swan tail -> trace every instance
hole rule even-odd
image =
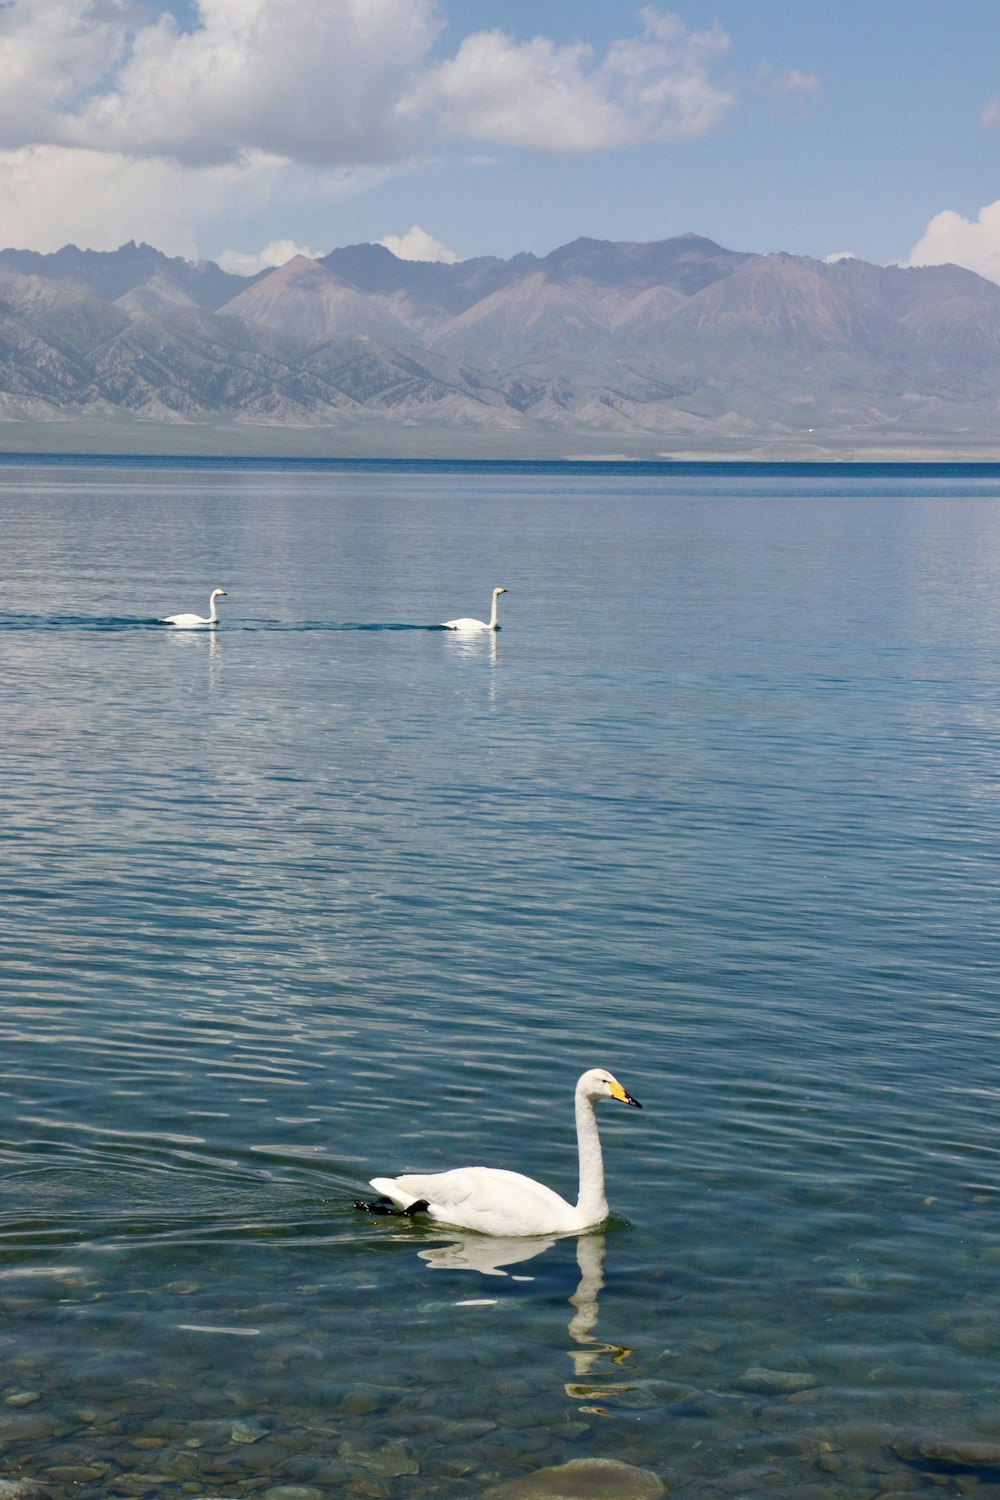
[[[404,1206],[414,1195],[401,1190],[393,1178],[378,1178],[371,1179],[369,1184],[379,1195],[384,1200],[393,1202],[398,1206]]]

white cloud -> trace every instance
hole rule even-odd
[[[433,69],[402,108],[404,113],[429,113],[446,133],[495,143],[561,152],[591,152],[656,140],[679,140],[697,137],[712,129],[735,104],[734,96],[711,81],[709,66],[728,46],[728,38],[717,25],[705,32],[688,32],[678,19],[646,6],[642,11],[643,35],[613,43],[601,61],[582,41],[561,47],[541,35],[522,43],[496,29],[466,37],[456,56]]]
[[[58,112],[73,109],[87,90],[99,86],[122,56],[127,34],[127,0],[109,0],[103,4],[87,0],[9,0],[0,7],[0,145],[14,149],[34,144],[50,144],[62,135]]]
[[[853,251],[842,251],[829,254],[824,258],[826,264],[835,264],[843,261],[856,259]]]
[[[819,92],[821,87],[821,83],[818,75],[804,72],[800,70],[789,70],[775,77],[773,86],[779,92],[789,95],[811,96]]]
[[[988,102],[981,113],[980,123],[983,128],[1000,128],[1000,96],[996,96]]]
[[[439,242],[418,225],[414,225],[407,234],[400,236],[389,235],[377,242],[387,248],[397,257],[404,260],[455,263],[459,258],[457,254]]]
[[[279,195],[290,211],[300,203],[334,202],[373,185],[385,174],[373,169],[316,172],[291,166],[284,160],[253,152],[237,163],[194,171],[164,158],[138,159],[119,153],[39,146],[0,152],[0,200],[3,204],[3,244],[52,252],[70,242],[93,249],[113,249],[129,239],[145,239],[167,253],[197,259],[199,236],[206,226],[222,222],[234,223],[268,210]]]
[[[266,0],[199,0],[197,27],[185,32],[169,12],[133,32],[129,53],[107,87],[62,121],[67,137],[82,143],[139,154],[168,155],[193,165],[233,161],[251,149],[314,165],[368,164],[403,159],[413,143],[394,107],[423,63],[442,23],[432,0],[298,0],[294,6]]]
[[[700,32],[647,4],[636,35],[613,42],[600,57],[583,41],[563,47],[543,36],[521,41],[496,30],[470,35],[442,62],[431,54],[443,34],[444,0],[195,0],[91,0],[0,0],[0,185],[4,190],[4,240],[38,248],[56,248],[70,239],[100,249],[143,237],[174,253],[194,255],[199,230],[208,224],[240,222],[299,203],[328,204],[418,163],[436,139],[451,136],[492,147],[587,153],[648,142],[692,139],[714,128],[736,104],[736,96],[715,78],[729,40],[718,25]],[[398,240],[407,255],[448,259],[453,253],[415,228]],[[272,245],[244,261],[264,265]]]
[[[793,106],[803,107],[807,100],[821,92],[821,81],[818,75],[797,70],[791,70],[778,74],[773,73],[768,64],[763,64],[758,71],[758,82],[761,89],[772,96],[776,107],[783,110]]]
[[[640,35],[613,42],[600,61],[583,41],[561,47],[543,36],[520,42],[497,30],[469,35],[453,57],[433,67],[428,58],[444,22],[436,0],[297,0],[295,7],[266,0],[196,0],[196,23],[186,29],[169,10],[146,22],[137,0],[9,0],[0,6],[0,147],[51,144],[173,159],[194,167],[232,163],[254,151],[317,167],[404,162],[437,133],[554,151],[589,152],[654,140],[682,140],[705,134],[734,106],[735,97],[712,80],[711,67],[729,45],[721,27],[690,33],[677,18],[646,5]]]
[[[952,263],[964,266],[1000,284],[1000,200],[982,208],[974,221],[952,210],[941,211],[931,220],[922,238],[911,252],[906,264],[912,266]]]
[[[252,276],[265,269],[281,266],[298,255],[313,260],[319,259],[325,252],[313,250],[287,239],[273,241],[256,253],[244,253],[228,250],[217,257],[217,263],[225,270],[237,275]]]
[[[38,146],[0,153],[0,201],[4,203],[3,234],[5,244],[51,252],[70,242],[93,249],[112,249],[132,238],[147,239],[165,252],[190,257],[197,253],[193,226],[199,209],[217,211],[221,203],[238,199],[241,173],[203,173],[196,179],[167,161],[138,162],[121,154]]]

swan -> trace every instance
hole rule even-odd
[[[442,628],[464,631],[475,631],[496,630],[500,628],[498,624],[498,596],[508,591],[503,587],[498,587],[493,590],[492,597],[492,609],[489,623],[470,617],[461,617],[443,623]]]
[[[210,611],[207,617],[199,616],[193,613],[185,613],[161,619],[158,623],[163,623],[180,628],[197,628],[214,627],[218,622],[218,617],[215,600],[219,597],[226,597],[225,589],[218,588],[212,591],[210,598]]]
[[[432,1219],[451,1226],[504,1237],[575,1234],[599,1225],[610,1216],[605,1193],[603,1163],[595,1110],[597,1101],[607,1097],[638,1108],[639,1104],[605,1068],[594,1068],[583,1073],[575,1088],[575,1109],[579,1158],[579,1196],[575,1207],[545,1185],[514,1171],[477,1166],[429,1174],[410,1174],[394,1178],[373,1178],[370,1185],[389,1202],[355,1203],[357,1208],[376,1213],[426,1214]]]

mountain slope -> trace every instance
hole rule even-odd
[[[208,263],[193,264],[132,243],[113,253],[65,249],[52,256],[0,250],[0,421],[85,419],[108,413],[145,421],[265,423],[320,428],[365,420],[393,430],[439,427],[446,431],[649,435],[649,439],[751,444],[823,433],[825,442],[847,443],[879,436],[915,442],[926,432],[959,447],[971,433],[991,440],[1000,403],[1000,286],[954,266],[909,269],[730,251],[694,234],[647,245],[580,239],[545,256],[485,257],[452,265],[401,261],[380,245],[350,246],[312,262],[302,257],[252,278],[235,277]]]

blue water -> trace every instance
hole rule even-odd
[[[1000,468],[353,464],[35,460],[0,464],[2,755],[0,1095],[0,1476],[42,1480],[54,1495],[479,1497],[488,1486],[577,1458],[612,1457],[653,1471],[684,1497],[990,1493],[1000,1476],[1000,998]],[[371,1175],[476,1162],[516,1167],[574,1195],[573,1083],[592,1064],[611,1067],[644,1110],[600,1109],[612,1221],[600,1235],[498,1246],[353,1210]],[[499,634],[468,640],[436,627],[455,614],[487,615],[493,585],[505,584]],[[171,633],[158,617],[205,607],[214,586],[227,589],[217,633]]]

